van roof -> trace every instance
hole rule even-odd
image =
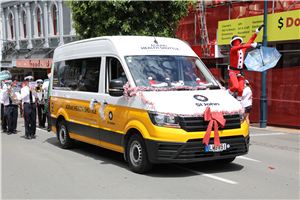
[[[63,55],[67,56],[67,54],[71,56],[72,55],[76,57],[81,57],[80,54],[85,54],[86,56],[89,52],[95,55],[108,54],[115,54],[120,56],[141,55],[178,55],[193,56],[198,57],[188,44],[178,39],[172,38],[159,37],[149,36],[105,36],[103,37],[99,37],[76,41],[71,43],[66,44],[56,48],[54,55],[55,60]],[[68,49],[66,55],[66,51],[63,49]]]

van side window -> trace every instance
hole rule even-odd
[[[111,57],[107,57],[106,60],[106,84],[105,90],[107,94],[109,90],[109,82],[114,79],[118,79],[122,80],[124,85],[126,84],[128,80],[125,73],[123,68],[122,65],[118,59]]]
[[[55,65],[53,81],[53,88],[55,89],[62,90],[81,91],[94,92],[98,92],[99,84],[99,74],[100,70],[101,58],[88,58],[71,60],[65,61],[61,61],[60,63]]]

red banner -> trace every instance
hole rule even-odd
[[[52,63],[52,59],[24,59],[20,60],[16,60],[17,68],[42,68],[46,69],[51,67]]]

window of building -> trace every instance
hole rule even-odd
[[[24,33],[24,38],[26,38],[26,16],[24,11],[23,10],[22,17],[22,22]]]
[[[54,70],[53,87],[54,89],[63,90],[79,91],[86,92],[98,92],[99,86],[99,76],[100,70],[101,58],[83,58],[85,59],[80,59],[64,61],[54,64]]]
[[[272,69],[277,69],[295,67],[300,66],[300,56],[299,58],[300,52],[300,43],[287,43],[283,44],[278,44],[277,43],[276,48],[282,56],[275,67]]]
[[[37,25],[38,37],[41,37],[41,23],[40,14],[40,10],[38,7],[37,12]]]
[[[120,61],[116,58],[111,57],[107,57],[106,60],[106,84],[105,90],[107,94],[109,90],[109,82],[114,79],[118,79],[122,80],[124,85],[126,84],[128,80],[122,66]]]
[[[56,7],[54,4],[53,9],[53,14],[52,12],[53,20],[53,25],[54,35],[57,35],[57,18]]]
[[[9,15],[10,23],[10,28],[11,34],[11,38],[12,40],[14,36],[13,31],[14,33],[13,28],[13,21],[12,14]]]

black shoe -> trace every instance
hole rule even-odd
[[[7,135],[11,135],[12,132],[8,131],[10,132],[7,132]]]
[[[42,128],[47,128],[44,126],[38,125],[40,126],[37,127]]]
[[[25,139],[31,139],[31,136],[25,135]]]
[[[47,131],[50,132],[51,130],[51,128],[47,128]]]
[[[31,138],[34,139],[37,137],[34,135],[32,135]]]
[[[5,133],[8,131],[5,129],[3,129],[2,132]]]
[[[17,131],[15,130],[11,133],[16,134],[17,134]]]

